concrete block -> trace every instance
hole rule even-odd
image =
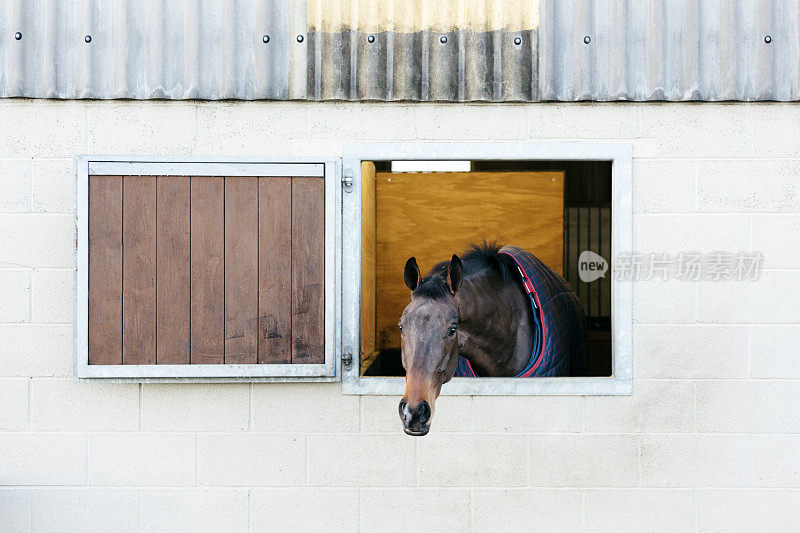
[[[485,434],[432,433],[420,440],[418,447],[419,458],[418,463],[420,486],[446,486],[473,487],[492,486],[497,487],[526,485],[526,444],[524,434]]]
[[[753,450],[756,487],[773,488],[800,488],[800,435],[753,435]]]
[[[637,137],[639,106],[627,104],[581,103],[572,103],[562,104],[545,103],[525,106],[527,110],[528,136],[533,139],[576,139],[593,139],[620,138],[631,139]]]
[[[605,489],[601,490],[587,490],[585,494],[586,524],[588,532],[611,532],[620,533],[625,532],[638,533],[643,531],[676,532],[692,531],[694,527],[694,493],[690,490],[626,489]]]
[[[0,398],[2,398],[2,402],[0,402],[0,430],[6,430],[15,431],[24,430],[29,428],[28,411],[28,379],[0,379]]]
[[[73,314],[75,287],[74,270],[34,270],[31,274],[31,321],[38,323],[64,323],[71,324],[73,320]]]
[[[4,124],[13,124],[14,128],[5,128],[0,133],[0,156],[11,157],[71,157],[78,153],[84,153],[86,146],[85,107],[83,103],[71,101],[30,100],[25,102],[19,101],[6,107],[0,112],[5,114]]]
[[[198,106],[197,115],[197,152],[203,154],[229,154],[285,156],[289,155],[290,139],[306,139],[308,134],[307,115],[307,106],[283,103],[276,103],[266,106],[260,103],[237,103],[232,104],[204,103]]]
[[[398,432],[398,434],[308,434],[308,463],[307,468],[308,484],[314,486],[348,486],[371,487],[411,486],[416,484],[416,461],[415,442],[413,438]]]
[[[753,378],[768,378],[787,379],[800,378],[800,325],[777,325],[775,326],[754,326],[750,328],[751,373]]]
[[[750,280],[717,282],[711,281],[698,283],[698,321],[706,323],[755,324],[797,324],[800,320],[800,271],[767,271],[761,273],[758,280]]]
[[[30,280],[31,276],[31,270],[16,269],[14,270],[0,270],[0,322],[26,322],[30,320],[30,309],[31,295],[30,290],[31,284]]]
[[[141,486],[180,486],[195,485],[196,454],[195,435],[187,434],[132,434],[89,434],[88,477],[90,485]]]
[[[41,267],[60,268],[74,268],[75,228],[72,216],[61,214],[0,214],[0,225],[4,230],[0,235],[0,267],[18,268],[22,267],[35,268]]]
[[[530,471],[530,485],[540,487],[630,487],[638,484],[638,450],[637,437],[633,435],[593,435],[587,434],[565,435],[555,434],[551,435],[529,435]]]
[[[800,209],[800,186],[796,178],[800,171],[800,160],[773,159],[758,159],[723,159],[699,160],[698,165],[697,199],[699,211],[723,212],[794,211]]]
[[[792,381],[715,381],[699,382],[697,386],[697,429],[702,432],[745,433],[800,433],[800,411],[797,407],[800,403],[800,382]]]
[[[684,381],[657,381],[635,380],[633,396],[586,396],[584,402],[584,428],[585,432],[609,433],[648,432],[668,433],[693,431],[694,424],[692,408],[693,404],[693,383]]]
[[[423,521],[425,531],[435,532],[470,531],[470,498],[469,491],[464,489],[435,489],[415,488],[413,489],[365,489],[361,491],[360,505],[361,530],[404,533],[408,531],[410,524],[418,520]]]
[[[400,141],[418,139],[418,129],[417,106],[411,105],[393,105],[389,106],[351,103],[327,103],[308,106],[309,134],[311,140],[381,140]]]
[[[158,103],[126,102],[98,102],[88,108],[88,152],[102,154],[193,154],[196,143],[196,107],[193,103],[181,102]]]
[[[44,488],[32,490],[32,532],[50,532],[54,531],[82,533],[92,531],[138,532],[138,522],[139,500],[136,489],[106,488]]]
[[[733,253],[748,250],[748,218],[744,215],[718,215],[688,214],[680,215],[670,214],[634,215],[633,230],[633,251],[637,253],[666,253],[674,255],[681,253],[702,253],[707,254],[719,251],[724,251]]]
[[[531,531],[568,532],[582,531],[583,525],[582,495],[580,490],[562,489],[490,488],[472,488],[472,515],[473,531],[498,531],[526,533]]]
[[[641,440],[641,467],[642,485],[646,487],[666,487],[670,488],[701,487],[726,487],[749,486],[752,482],[751,444],[749,437],[738,435],[723,435],[679,434],[661,435],[642,435]]]
[[[248,427],[249,399],[250,384],[177,384],[154,383],[142,385],[142,431],[246,431]]]
[[[750,109],[741,105],[702,103],[677,105],[659,103],[641,105],[640,136],[655,139],[655,154],[665,157],[674,157],[677,153],[682,157],[700,156],[705,157],[742,157],[753,153],[750,137]]]
[[[695,161],[681,160],[643,159],[634,159],[633,164],[632,196],[634,213],[677,212],[690,212],[694,210],[695,195],[694,188],[696,165]]]
[[[198,439],[198,460],[199,484],[213,486],[296,486],[305,484],[305,472],[306,456],[305,437],[298,435],[245,434],[199,434]]]
[[[72,326],[56,325],[0,324],[0,339],[4,339],[0,346],[0,376],[67,376],[72,374],[72,356],[73,352],[72,339]]]
[[[752,490],[697,490],[697,532],[742,531],[767,531],[771,533],[795,532],[800,521],[800,491]]]
[[[32,428],[37,431],[137,431],[139,421],[139,384],[134,384],[93,382],[89,381],[74,382],[70,379],[33,379],[31,385]]]
[[[743,378],[748,376],[748,333],[746,329],[739,326],[675,325],[636,325],[633,332],[634,376],[638,378],[667,378],[688,379]]]
[[[797,108],[789,103],[771,103],[752,106],[753,122],[752,131],[754,150],[754,155],[761,157],[796,157],[800,150],[800,137],[798,129],[800,118]]]
[[[284,487],[275,489],[265,488],[251,489],[250,494],[250,532],[296,531],[335,532],[346,532],[358,530],[359,518],[358,493],[357,489],[317,488],[313,487],[293,488]]]
[[[526,135],[526,124],[525,109],[519,106],[497,105],[455,106],[449,105],[424,105],[416,108],[419,124],[420,138],[434,140],[481,140],[504,139],[524,139]]]
[[[5,488],[0,488],[0,522],[3,526],[4,530],[10,533],[26,533],[31,531],[31,495],[29,489]]]
[[[86,463],[86,436],[81,434],[29,433],[0,433],[0,450],[3,450],[3,459],[0,463],[0,479],[4,485],[76,485],[85,483]]]
[[[493,433],[548,432],[578,432],[581,428],[581,398],[576,396],[522,396],[484,397],[480,396],[473,399],[473,425],[475,431]]]
[[[23,212],[30,211],[31,207],[30,159],[0,159],[0,212]]]
[[[650,280],[633,282],[632,291],[632,314],[633,322],[638,324],[681,323],[694,323],[695,305],[695,282],[673,279],[663,280],[655,278]]]
[[[763,256],[762,267],[767,268],[800,268],[800,216],[794,215],[787,216],[781,215],[753,215],[751,219],[751,249],[761,252]]]
[[[75,210],[75,188],[74,159],[32,159],[31,164],[31,207],[33,212],[70,213]]]
[[[175,488],[147,488],[140,491],[140,531],[157,533],[169,531],[173,533],[184,532],[191,533],[231,531],[248,531],[248,491],[244,489]]]
[[[359,424],[359,396],[342,395],[340,383],[266,383],[253,385],[252,398],[252,416],[253,430],[263,432],[357,432]]]

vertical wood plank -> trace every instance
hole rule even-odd
[[[157,343],[156,364],[189,364],[190,358],[190,178],[181,176],[158,176],[157,181],[157,331]]]
[[[122,305],[123,327],[123,364],[155,364],[156,346],[156,178],[152,176],[123,176],[123,296]]]
[[[376,340],[376,244],[377,240],[376,227],[376,168],[374,162],[364,161],[361,167],[361,281],[360,302],[360,371],[363,376],[378,354]]]
[[[292,364],[324,364],[324,182],[321,178],[292,178]]]
[[[191,177],[191,351],[190,358],[192,364],[220,364],[224,362],[224,187],[224,179],[220,177]]]
[[[226,364],[253,364],[257,363],[258,341],[257,331],[258,313],[259,261],[258,246],[258,179],[251,177],[225,177],[225,355],[224,360]]]
[[[291,319],[291,178],[259,177],[259,316],[258,363],[290,363],[292,330]]]
[[[88,341],[88,356],[89,364],[122,364],[122,176],[99,176],[91,175],[89,179],[89,211],[88,230],[89,248]]]

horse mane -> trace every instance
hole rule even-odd
[[[513,280],[514,267],[513,260],[507,255],[500,252],[501,246],[495,241],[489,242],[485,240],[479,244],[470,244],[469,248],[461,257],[465,278],[475,275],[488,269],[494,270],[499,276],[505,285]],[[450,261],[446,260],[436,264],[420,282],[412,294],[418,296],[434,299],[446,297],[449,293],[445,280]]]

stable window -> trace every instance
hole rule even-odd
[[[78,222],[76,318],[76,376],[114,378],[282,378],[335,379],[336,297],[335,232],[339,225],[337,201],[339,191],[338,166],[334,161],[272,162],[167,161],[130,158],[78,159]]]
[[[75,377],[144,380],[342,381],[344,394],[402,394],[404,386],[396,325],[409,294],[403,283],[403,264],[409,255],[417,255],[424,270],[484,237],[530,249],[573,286],[588,318],[589,364],[582,374],[561,378],[456,378],[442,388],[441,394],[629,394],[631,390],[631,286],[614,275],[614,253],[631,250],[631,157],[629,145],[588,143],[385,143],[345,145],[343,158],[312,158],[274,161],[218,158],[77,157],[77,211],[75,357]],[[578,258],[588,250],[608,261],[606,276],[585,284],[578,279]],[[435,161],[437,166],[418,166],[418,161]]]
[[[589,356],[584,369],[565,378],[454,378],[442,388],[441,394],[628,394],[631,389],[630,324],[631,318],[630,284],[614,279],[614,250],[630,250],[630,147],[625,145],[580,143],[504,144],[463,143],[459,144],[369,144],[348,146],[344,161],[344,176],[349,180],[351,193],[343,196],[344,224],[351,229],[343,234],[344,283],[359,288],[344,292],[343,337],[346,364],[343,368],[344,392],[356,393],[402,394],[404,385],[397,322],[410,296],[403,280],[403,266],[407,258],[415,255],[423,274],[435,264],[465,250],[466,245],[488,239],[525,248],[568,281],[581,302],[585,314]],[[605,262],[606,271],[598,275],[580,276],[579,261]]]

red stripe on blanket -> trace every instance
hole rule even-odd
[[[531,377],[542,362],[546,344],[547,336],[547,331],[545,319],[539,297],[532,282],[522,266],[515,256],[509,253],[501,251],[500,253],[507,255],[512,258],[517,266],[519,272],[522,277],[523,283],[526,293],[532,295],[535,303],[536,310],[539,315],[539,320],[542,330],[542,337],[540,345],[540,351],[536,360],[532,367],[527,371],[517,377]]]

